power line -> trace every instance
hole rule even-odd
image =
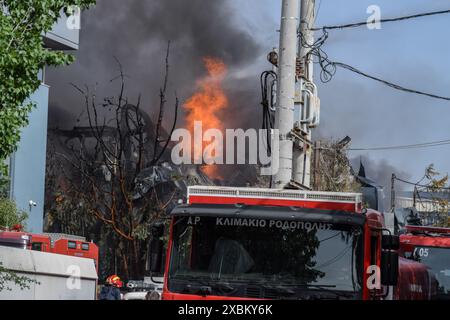
[[[394,179],[403,183],[416,186],[417,187],[432,189],[433,187],[434,186],[428,185],[424,185],[412,182],[399,178],[398,177],[394,175]],[[442,190],[450,190],[450,187],[443,187],[439,188],[435,188],[435,189]]]
[[[447,101],[450,101],[450,97],[441,96],[424,92],[413,89],[406,88],[388,81],[379,78],[368,74],[361,71],[356,68],[346,64],[338,62],[332,62],[333,65],[338,66],[365,77],[381,83],[386,85],[392,88],[397,90],[424,96]]]
[[[364,148],[350,148],[346,150],[353,151],[375,151],[396,150],[414,149],[432,147],[447,145],[450,145],[450,139],[446,140],[444,140],[431,142],[414,144],[405,145],[387,146],[372,147]]]
[[[329,36],[327,31],[323,28],[323,34],[312,44],[308,44],[301,31],[299,34],[300,40],[303,46],[309,49],[308,53],[316,57],[317,61],[321,68],[320,78],[323,83],[331,81],[336,72],[338,67],[345,69],[370,79],[381,83],[394,89],[401,91],[429,97],[431,98],[450,101],[450,97],[446,97],[417,90],[404,87],[399,85],[368,74],[356,68],[344,63],[339,62],[335,62],[329,59],[327,53],[322,48]]]
[[[400,21],[417,18],[421,17],[437,15],[450,13],[450,10],[445,10],[441,11],[437,11],[406,16],[394,18],[384,19],[379,20],[380,23],[389,22]],[[341,25],[326,26],[314,28],[310,29],[314,31],[322,30],[343,29],[348,28],[352,28],[370,24],[372,23],[366,21],[364,22],[360,22]]]

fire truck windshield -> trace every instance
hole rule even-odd
[[[337,298],[341,297],[360,298],[362,278],[363,253],[362,232],[360,227],[322,222],[270,220],[260,219],[209,217],[179,217],[174,220],[173,237],[168,286],[170,292],[223,296],[259,298],[301,298],[315,298],[319,293],[321,298]]]
[[[450,249],[448,248],[428,247],[418,246],[414,248],[413,255],[414,260],[418,261],[424,264],[431,269],[428,270],[433,273],[437,281],[437,293],[439,299],[450,299],[450,268],[449,264],[450,258]]]

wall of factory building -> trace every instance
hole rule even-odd
[[[31,113],[29,117],[29,125],[22,129],[21,139],[17,151],[10,157],[10,176],[11,180],[10,187],[10,194],[12,199],[15,200],[19,208],[25,211],[29,214],[29,218],[27,222],[27,230],[37,233],[42,232],[43,224],[44,197],[45,187],[46,152],[49,86],[42,84],[39,89],[30,98],[37,106]]]

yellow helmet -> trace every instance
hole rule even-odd
[[[120,288],[124,285],[123,284],[119,276],[115,275],[111,275],[106,279],[106,283],[107,283],[118,288]]]

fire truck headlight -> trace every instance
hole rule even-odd
[[[147,300],[161,300],[161,295],[160,293],[156,291],[152,291],[147,294]]]

